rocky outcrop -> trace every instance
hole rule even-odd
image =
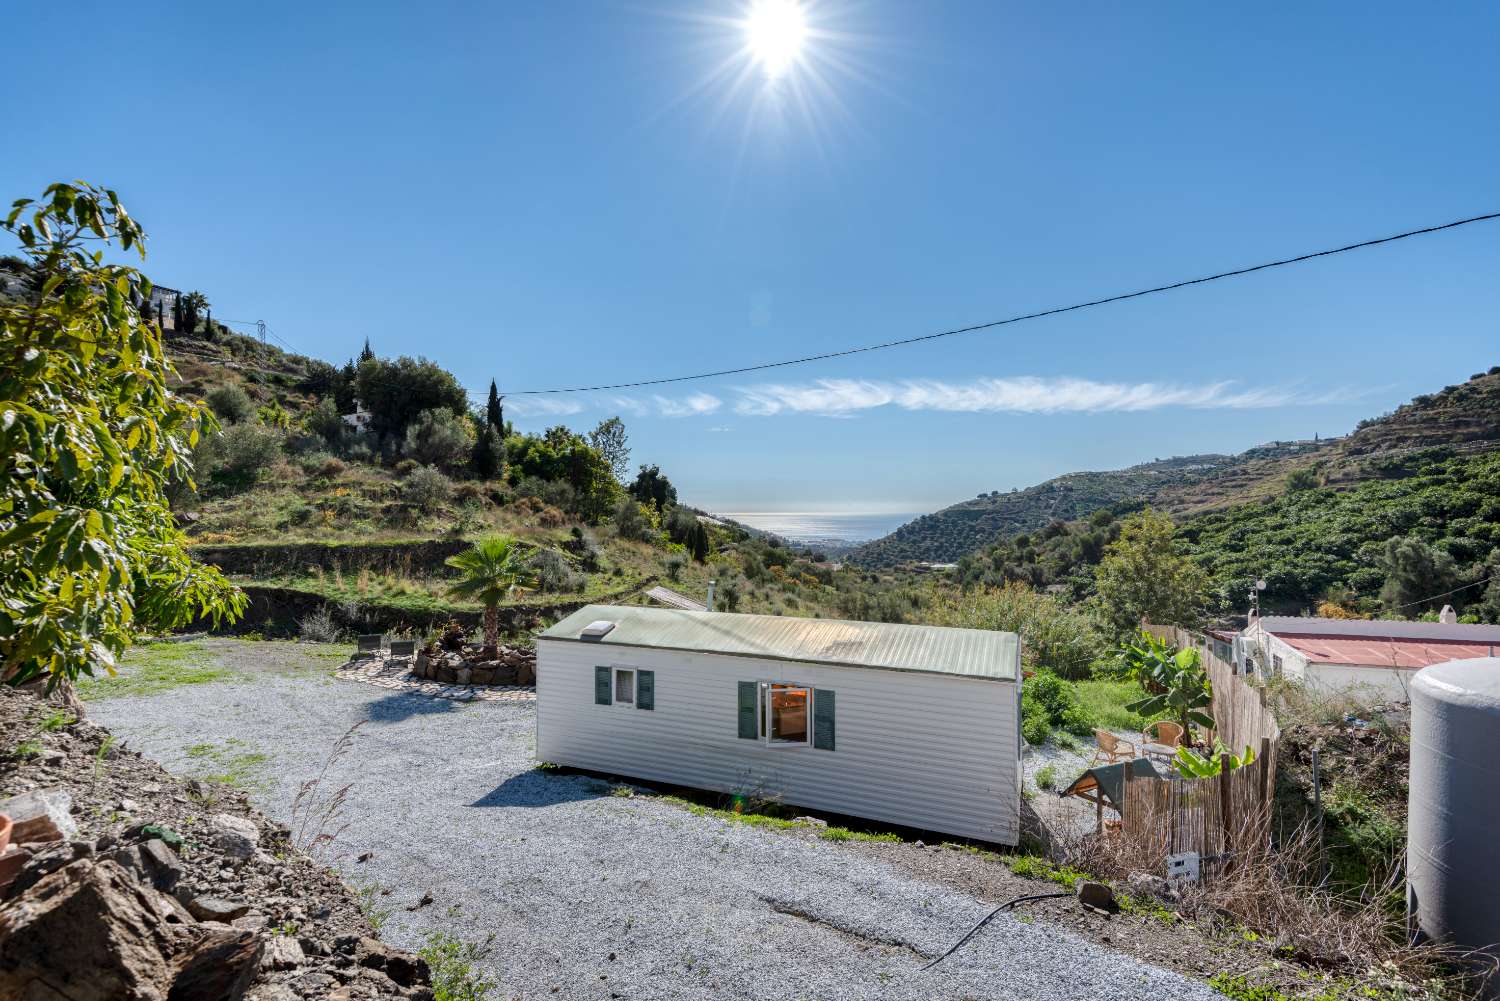
[[[230,788],[175,778],[155,763],[115,743],[106,730],[83,720],[57,727],[54,709],[29,693],[0,688],[0,812],[17,811],[20,836],[0,858],[0,997],[45,1001],[285,1001],[309,998],[432,1000],[425,961],[380,943],[351,889],[294,845],[289,830],[251,809],[244,795]]]

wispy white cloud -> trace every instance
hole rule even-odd
[[[1171,383],[1110,383],[1074,378],[1045,378],[1028,376],[951,382],[935,380],[858,380],[828,379],[800,384],[766,384],[741,388],[733,409],[742,415],[765,416],[789,413],[839,417],[883,406],[897,406],[910,411],[983,412],[1038,414],[1148,411],[1168,407],[1239,409],[1274,407],[1307,401],[1287,387],[1240,388],[1228,380],[1198,385]]]
[[[662,416],[671,417],[703,416],[715,413],[722,407],[724,401],[710,394],[699,392],[688,396],[674,399],[657,395],[652,398],[657,410]]]
[[[1168,408],[1215,409],[1249,409],[1344,401],[1350,391],[1337,389],[1320,390],[1315,396],[1290,385],[1249,388],[1228,380],[1196,384],[1176,382],[1104,382],[1080,378],[1020,376],[953,381],[926,379],[878,380],[825,379],[802,383],[770,383],[736,387],[726,398],[700,391],[681,396],[596,395],[564,397],[524,397],[506,405],[521,417],[569,416],[586,411],[614,412],[634,417],[679,418],[709,416],[728,410],[746,417],[800,414],[847,419],[880,407],[897,407],[910,411],[1035,414],[1139,412]],[[729,427],[718,426],[708,430],[727,431]]]
[[[585,409],[585,404],[576,398],[544,397],[514,397],[507,401],[506,408],[516,416],[527,417],[539,417],[568,416],[580,413]]]

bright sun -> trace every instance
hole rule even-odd
[[[807,29],[801,6],[796,0],[755,0],[744,22],[747,48],[755,61],[759,63],[767,76],[774,79],[784,75],[798,60],[807,36]]]

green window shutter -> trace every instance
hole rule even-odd
[[[835,692],[830,690],[814,689],[813,747],[817,749],[835,751]]]
[[[637,681],[636,702],[637,708],[643,710],[654,710],[654,671],[646,670],[638,670],[636,674]]]
[[[595,703],[601,705],[612,705],[612,673],[611,668],[604,666],[595,666]]]
[[[758,684],[752,681],[740,681],[738,685],[738,737],[742,739],[759,739],[758,711]]]

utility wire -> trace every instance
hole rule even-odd
[[[1391,611],[1394,611],[1418,605],[1474,588],[1500,578],[1497,574],[1458,587],[1442,593],[1433,595],[1414,601],[1392,607]]]
[[[1151,295],[1339,254],[1500,218],[1499,211],[1346,245],[1150,288],[919,336],[778,361],[687,375],[619,383],[531,390],[503,390],[506,396],[561,394],[635,388],[705,379],[780,368],[926,342]]]

